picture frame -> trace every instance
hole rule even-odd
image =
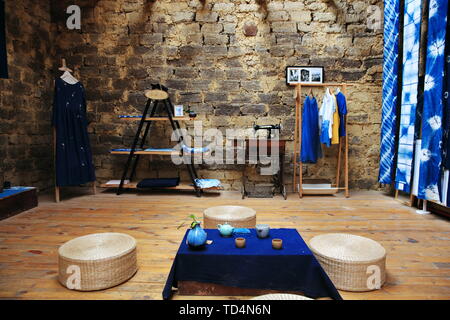
[[[287,66],[286,69],[286,84],[309,84],[324,83],[324,68],[321,66]]]
[[[177,117],[183,117],[184,115],[184,110],[183,105],[175,105],[174,108],[174,116]]]

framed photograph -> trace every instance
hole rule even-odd
[[[184,115],[184,110],[183,105],[175,105],[174,108],[174,116],[177,117],[183,117]]]
[[[303,84],[314,83],[324,83],[324,68],[317,66],[288,66],[286,69],[286,84],[294,84],[299,83]]]
[[[300,79],[300,69],[296,67],[287,67],[286,70],[286,83],[288,84],[292,84],[299,83]]]

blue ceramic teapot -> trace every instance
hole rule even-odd
[[[189,230],[187,237],[187,243],[189,246],[193,248],[197,248],[201,247],[206,244],[207,238],[207,233],[201,228],[200,223],[194,219],[194,220],[191,225],[191,230]]]
[[[226,223],[224,224],[218,224],[217,227],[219,231],[222,236],[227,237],[231,236],[234,230],[234,229],[230,224]]]

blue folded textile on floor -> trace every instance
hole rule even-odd
[[[154,188],[175,187],[179,185],[180,179],[181,178],[155,178],[151,179],[145,179],[139,182],[137,185],[138,188]]]
[[[216,284],[241,288],[302,292],[304,295],[312,298],[327,297],[338,300],[342,300],[339,293],[296,229],[271,229],[269,237],[262,239],[257,238],[256,229],[250,229],[251,233],[243,236],[247,240],[245,249],[235,248],[235,237],[223,238],[217,229],[205,229],[208,240],[212,240],[211,244],[196,250],[192,249],[186,244],[187,232],[181,243],[170,272],[162,294],[164,299],[169,299],[172,293],[172,287],[178,287],[178,281],[193,281]],[[275,237],[283,240],[283,248],[279,250],[272,249],[272,241]]]
[[[119,118],[142,118],[142,116],[136,115],[120,115]]]
[[[194,180],[197,187],[204,189],[216,187],[222,187],[220,180],[216,179],[196,179]]]
[[[236,234],[247,234],[251,233],[250,230],[251,229],[245,228],[234,228],[233,233]]]

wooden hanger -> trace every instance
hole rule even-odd
[[[71,73],[72,72],[74,72],[69,68],[68,68],[66,64],[66,61],[63,57],[62,62],[62,67],[59,68],[60,71],[64,71],[63,75],[60,78],[64,81],[70,84],[75,84],[79,82],[79,80],[74,77]]]
[[[66,59],[62,58],[62,68],[61,66],[58,70],[71,73],[74,72],[69,68],[67,67],[66,63]]]

